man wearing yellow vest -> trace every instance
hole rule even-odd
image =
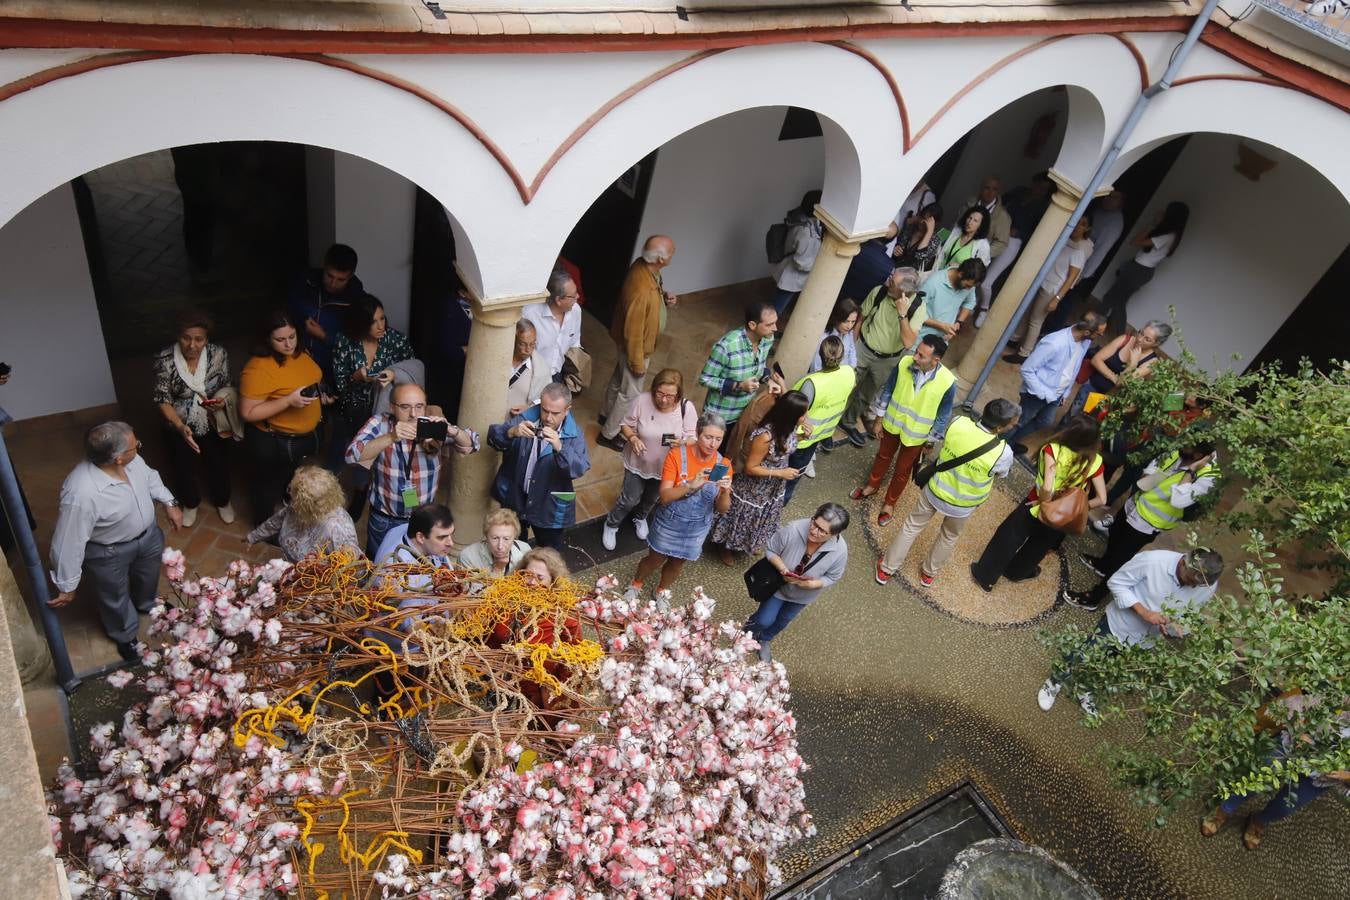
[[[1220,473],[1214,443],[1199,442],[1154,460],[1145,470],[1146,489],[1137,490],[1126,502],[1122,515],[1116,517],[1109,531],[1105,551],[1099,559],[1082,553],[1082,560],[1102,578],[1102,582],[1090,591],[1063,591],[1065,601],[1081,608],[1096,610],[1108,596],[1107,581],[1127,562],[1161,533],[1175,528],[1183,519],[1185,510],[1195,505],[1200,498],[1212,490]]]
[[[986,404],[979,420],[957,415],[946,431],[936,468],[923,488],[915,508],[903,524],[900,532],[876,566],[875,578],[878,584],[886,585],[904,563],[916,538],[939,512],[943,516],[940,534],[920,569],[919,578],[923,585],[930,586],[939,570],[948,560],[968,518],[991,494],[995,477],[1005,476],[1013,465],[1014,455],[1009,445],[998,437],[1016,426],[1020,413],[1018,405],[1003,399],[995,399]]]
[[[879,448],[866,483],[851,492],[851,499],[860,500],[875,494],[894,461],[895,465],[878,518],[878,525],[887,525],[891,520],[894,507],[926,445],[941,439],[951,414],[956,389],[955,376],[939,362],[947,350],[947,341],[931,333],[921,339],[914,354],[901,360],[882,389],[872,410],[876,417],[872,432],[880,441]]]
[[[822,340],[819,349],[822,368],[801,378],[792,388],[806,394],[810,403],[796,449],[789,456],[787,467],[803,472],[812,461],[819,446],[832,439],[847,406],[856,382],[856,372],[852,366],[842,364],[845,347],[839,336],[829,335]],[[788,483],[785,492],[785,503],[790,501],[802,474]]]

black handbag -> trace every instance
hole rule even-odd
[[[931,463],[923,467],[914,473],[912,480],[922,489],[938,472],[947,471],[981,456],[1004,439],[995,435],[991,440],[969,452],[942,463]]]
[[[750,597],[757,602],[764,602],[774,595],[786,582],[785,576],[770,562],[766,556],[755,563],[745,572],[743,577]],[[803,575],[824,555],[822,550],[816,554],[802,570]]]

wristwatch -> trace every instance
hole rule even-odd
[[[172,508],[179,507],[181,504],[175,499],[171,499],[164,502],[165,508]]]

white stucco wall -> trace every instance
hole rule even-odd
[[[0,316],[0,359],[15,369],[9,383],[0,389],[0,403],[16,420],[117,402],[71,187],[63,185],[37,200],[0,230]]]
[[[337,151],[334,155],[334,239],[353,247],[358,253],[358,273],[367,291],[381,299],[391,326],[406,332],[409,321],[413,251],[414,214],[416,186],[401,176],[365,159]]]
[[[1289,316],[1345,247],[1350,233],[1350,205],[1325,179],[1305,163],[1276,148],[1248,140],[1248,144],[1278,164],[1254,183],[1234,170],[1239,139],[1227,135],[1203,134],[1192,137],[1144,212],[1135,233],[1146,229],[1168,202],[1179,199],[1190,206],[1191,216],[1181,248],[1160,266],[1154,279],[1130,300],[1127,318],[1137,326],[1152,318],[1169,320],[1169,304],[1176,307],[1178,324],[1198,363],[1208,370],[1245,367]],[[1096,293],[1102,297],[1120,264],[1134,254],[1129,248],[1120,250]],[[1243,358],[1233,363],[1233,353]]]
[[[965,200],[973,197],[987,175],[999,176],[1005,191],[1028,182],[1033,174],[1050,168],[1058,157],[1068,121],[1069,109],[1067,93],[1062,90],[1043,90],[1014,102],[1000,110],[980,125],[967,143],[955,168],[948,188],[940,198],[948,220],[955,221]],[[1024,153],[1031,129],[1040,117],[1048,114],[1055,117],[1054,126],[1036,155],[1029,157]]]
[[[647,234],[669,233],[677,242],[677,256],[664,276],[672,290],[687,292],[764,277],[770,272],[764,254],[764,232],[809,191],[821,187],[824,173],[824,139],[819,137],[782,141],[777,140],[786,110],[783,106],[749,110],[723,117],[679,136],[660,150],[638,238],[639,245]]]

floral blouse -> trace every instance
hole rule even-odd
[[[352,341],[345,333],[340,333],[335,342],[332,359],[332,369],[339,400],[339,407],[343,414],[353,418],[367,417],[371,415],[376,383],[353,381],[353,375],[359,370],[368,366],[362,340]],[[374,359],[367,369],[367,375],[373,376],[393,364],[413,358],[413,352],[407,337],[398,331],[389,327],[378,343]]]
[[[211,429],[211,418],[207,414],[195,415],[195,411],[203,409],[197,405],[197,399],[177,370],[174,359],[174,344],[155,355],[153,363],[155,381],[152,400],[157,404],[169,403],[173,406],[181,421],[191,424],[195,435],[206,435]],[[230,375],[228,352],[220,345],[211,342],[204,349],[198,365],[206,364],[205,379],[206,397],[211,397],[230,384]]]
[[[345,509],[340,506],[322,520],[311,525],[303,525],[293,513],[289,505],[285,505],[260,525],[248,533],[247,540],[253,544],[274,538],[289,561],[295,562],[320,549],[333,550],[344,547],[359,551],[359,545],[353,521]]]

